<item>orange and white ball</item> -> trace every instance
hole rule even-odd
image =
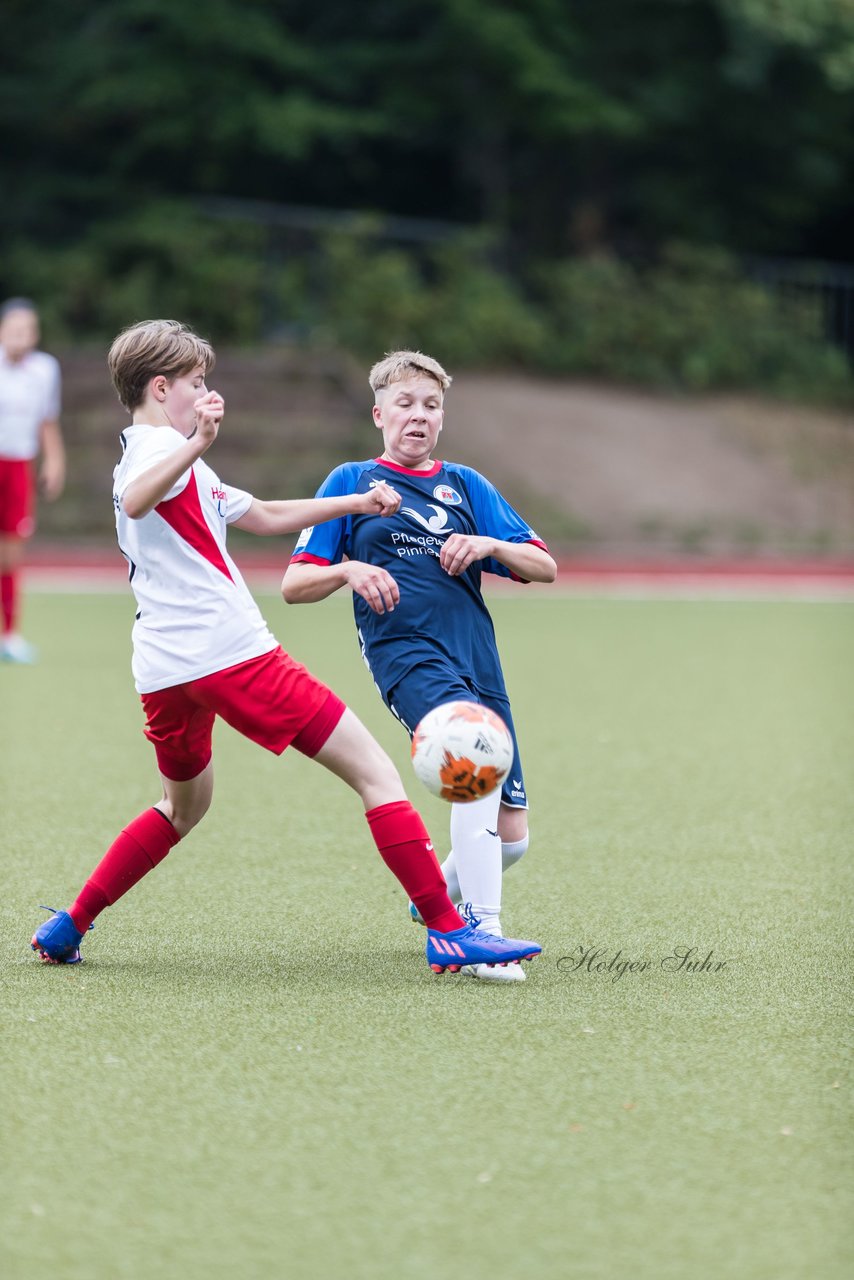
[[[511,767],[514,753],[513,739],[503,720],[488,708],[474,702],[456,701],[440,705],[424,716],[413,734],[411,749],[412,763],[417,777],[431,793],[449,802],[464,803],[483,798],[501,786]]]

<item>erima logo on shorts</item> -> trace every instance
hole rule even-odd
[[[462,497],[451,487],[445,484],[439,484],[434,488],[433,493],[434,498],[446,505],[453,506],[462,504]]]
[[[308,542],[314,529],[314,526],[309,526],[302,530],[295,545],[294,552],[295,553],[301,550]]]

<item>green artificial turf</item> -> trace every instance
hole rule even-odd
[[[854,609],[849,605],[584,600],[521,591],[493,602],[533,804],[531,852],[505,880],[504,928],[545,944],[525,983],[501,988],[430,973],[403,895],[374,852],[355,796],[295,752],[278,761],[220,725],[215,744],[217,787],[211,814],[155,873],[100,919],[77,968],[42,967],[27,947],[41,903],[66,906],[119,827],[159,796],[129,670],[130,596],[29,596],[26,629],[43,653],[36,668],[0,667],[2,739],[2,1168],[0,1267],[4,1280],[239,1277],[433,1280],[445,1276],[596,1280],[837,1280],[851,1262],[850,973]],[[406,738],[384,710],[359,660],[346,601],[295,610],[261,599],[282,643],[338,688],[394,755],[442,850],[448,810],[420,790],[408,768]],[[661,964],[677,947],[712,965],[696,973]]]

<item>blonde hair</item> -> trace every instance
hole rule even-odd
[[[153,377],[161,375],[171,379],[190,372],[201,364],[206,376],[214,366],[215,354],[209,342],[194,333],[188,326],[174,320],[155,320],[136,323],[122,331],[113,342],[108,355],[108,364],[112,380],[120,401],[131,414],[143,404],[148,384]]]
[[[375,364],[370,371],[369,383],[375,395],[392,384],[402,381],[419,374],[426,374],[438,382],[443,392],[448,389],[453,380],[436,360],[418,351],[394,351],[386,354],[384,358]]]

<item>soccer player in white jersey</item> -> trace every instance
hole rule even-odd
[[[452,904],[425,826],[409,801],[391,760],[350,710],[329,688],[286,654],[270,632],[225,545],[229,523],[257,535],[281,535],[327,519],[353,514],[389,517],[400,501],[388,486],[378,484],[369,493],[317,500],[263,501],[224,483],[202,458],[217,436],[225,409],[221,395],[206,388],[205,379],[215,360],[210,344],[176,321],[150,321],[131,326],[114,341],[108,357],[114,385],[133,422],[121,435],[123,456],[114,473],[113,497],[119,545],[128,562],[130,581],[138,606],[133,632],[133,673],[146,717],[144,732],[155,748],[163,796],[120,832],[67,911],[56,911],[35,933],[31,945],[47,962],[77,963],[81,940],[97,916],[154,868],[206,813],[212,798],[211,732],[217,714],[247,737],[278,755],[291,745],[339,776],[359,794],[379,854],[415,903],[428,925],[427,958],[434,971],[457,970],[466,963],[506,964],[539,953],[537,943],[493,937],[463,921]]]
[[[35,660],[35,649],[17,632],[20,603],[20,569],[24,544],[34,529],[34,471],[36,459],[41,458],[38,481],[43,495],[50,502],[61,494],[65,477],[65,456],[59,421],[61,380],[59,364],[53,356],[37,349],[40,337],[38,316],[34,304],[25,298],[11,298],[0,307],[0,613],[3,622],[0,637],[0,660],[27,664]]]
[[[502,789],[481,800],[451,805],[451,851],[442,868],[453,901],[470,904],[470,916],[500,936],[501,873],[519,860],[528,847],[527,797],[518,746],[491,618],[480,588],[483,571],[521,581],[553,582],[557,568],[542,540],[483,475],[474,469],[434,458],[450,377],[436,360],[419,352],[401,351],[389,354],[372,368],[369,380],[375,394],[374,425],[382,432],[382,455],[337,467],[320,487],[318,497],[371,492],[372,485],[392,486],[401,494],[402,504],[379,526],[354,514],[303,532],[283,581],[283,598],[292,603],[317,601],[343,586],[352,589],[356,625],[363,657],[387,706],[411,734],[424,715],[440,704],[458,700],[479,702],[500,715],[514,736],[514,762]],[[465,966],[467,975],[490,981],[521,981],[525,976],[519,964],[500,967]]]

